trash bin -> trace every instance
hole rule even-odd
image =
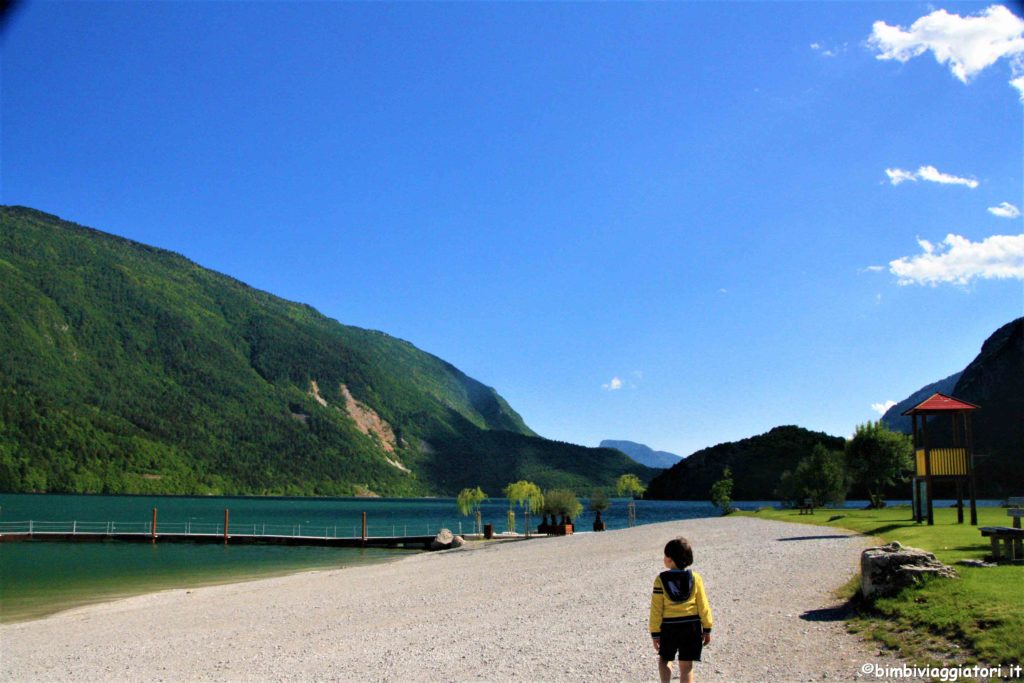
[[[488,540],[492,539],[494,536],[494,529],[493,524],[489,523],[484,525],[484,538]]]

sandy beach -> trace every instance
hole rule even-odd
[[[695,673],[702,682],[859,680],[862,664],[895,665],[901,663],[847,632],[833,610],[839,602],[832,593],[855,573],[860,553],[870,539],[810,526],[733,517],[664,523],[624,530],[487,545],[472,543],[464,549],[411,556],[388,564],[307,573],[245,583],[161,592],[77,609],[34,621],[0,626],[0,679],[7,681],[186,681],[328,680],[339,681],[657,681],[655,657],[646,628],[652,580],[661,569],[661,548],[670,537],[684,534],[695,547],[695,568],[703,574],[715,620],[714,637]]]

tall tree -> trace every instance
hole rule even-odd
[[[723,515],[727,515],[733,511],[731,495],[733,488],[733,482],[731,469],[727,466],[723,471],[722,478],[713,484],[710,491],[710,498],[712,503],[719,508]]]
[[[817,507],[827,504],[842,505],[849,487],[849,479],[843,452],[831,451],[820,443],[814,447],[811,454],[800,461],[793,472],[787,471],[782,474],[776,494],[782,500],[795,503],[808,499]]]
[[[882,493],[886,487],[907,481],[913,462],[913,450],[910,436],[891,431],[881,421],[869,422],[857,426],[854,437],[847,442],[846,451],[847,467],[854,480],[866,487],[872,509],[886,506]]]

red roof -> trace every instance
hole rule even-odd
[[[949,411],[968,411],[978,409],[977,405],[967,402],[940,393],[936,393],[916,406],[902,413],[904,415],[910,415],[916,413],[944,412]]]

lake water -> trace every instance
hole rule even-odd
[[[35,618],[75,606],[158,590],[230,582],[305,571],[390,561],[416,551],[403,550],[305,547],[301,546],[121,542],[79,543],[37,541],[0,543],[0,622]],[[120,528],[148,528],[154,507],[158,509],[158,530],[214,531],[223,524],[225,508],[230,511],[230,530],[235,533],[280,530],[307,535],[359,536],[362,512],[367,512],[368,535],[432,535],[442,528],[471,533],[473,519],[459,515],[454,499],[398,499],[103,496],[0,494],[0,527],[27,520],[105,524],[113,521]],[[636,522],[642,524],[714,516],[718,513],[710,503],[694,501],[636,501]],[[496,532],[506,531],[508,503],[503,499],[487,500],[482,507],[483,522],[493,524]],[[627,527],[627,500],[616,499],[602,516],[610,530]],[[742,510],[778,505],[772,501],[736,502]],[[589,531],[594,513],[585,512],[577,521],[578,530]],[[517,531],[523,532],[523,517],[517,513]],[[863,501],[850,501],[849,507],[863,507]]]

